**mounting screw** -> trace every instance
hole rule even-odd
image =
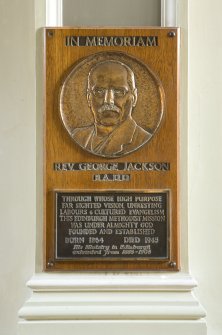
[[[172,38],[176,36],[176,33],[174,31],[170,31],[168,34],[168,37]]]
[[[48,31],[48,37],[51,37],[49,38],[53,37],[54,34],[53,31]]]
[[[54,262],[51,260],[49,260],[47,264],[47,267],[53,267],[54,266]]]
[[[175,268],[176,266],[176,262],[171,261],[170,263],[169,261],[169,265],[171,268]]]

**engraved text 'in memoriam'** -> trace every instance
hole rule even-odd
[[[158,46],[158,36],[66,36],[65,39],[65,44],[66,46],[77,47],[85,46],[89,47],[98,46],[105,47],[114,46],[119,47],[124,46],[129,47],[127,46],[140,47],[154,47]]]

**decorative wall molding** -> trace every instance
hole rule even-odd
[[[77,320],[73,321],[68,320],[64,321],[35,321],[27,323],[25,322],[19,324],[19,335],[40,335],[38,334],[56,335],[60,334],[71,335],[75,334],[82,335],[105,335],[122,334],[133,335],[137,334],[142,335],[152,334],[159,335],[206,335],[206,327],[203,321],[193,321],[187,320],[181,321],[171,320],[173,321],[164,320],[160,321],[140,320],[142,321],[132,320],[98,320],[100,321],[92,320]]]
[[[58,26],[58,27],[63,25],[63,1],[61,0],[46,0],[46,26],[50,27],[54,26]]]
[[[161,0],[161,26],[164,27],[173,27],[177,26],[177,0]]]
[[[35,292],[48,291],[115,291],[151,291],[155,290],[162,291],[189,291],[196,287],[197,285],[196,281],[188,274],[177,272],[179,273],[169,273],[165,274],[163,273],[159,274],[155,273],[150,274],[142,273],[122,273],[112,274],[108,273],[104,275],[99,273],[80,273],[76,274],[66,273],[44,273],[36,274],[28,281],[27,286]]]
[[[46,26],[58,26],[58,27],[63,25],[63,1],[61,0],[46,0]],[[165,27],[176,26],[177,24],[177,0],[161,0],[161,26]]]
[[[196,286],[196,282],[189,275],[181,273],[173,274],[124,274],[90,274],[86,275],[82,274],[46,274],[37,274],[28,282],[28,286],[33,290],[32,296],[21,309],[19,313],[20,318],[27,320],[73,320],[78,319],[85,320],[90,319],[99,320],[120,320],[128,319],[135,320],[185,320],[197,320],[203,318],[205,314],[204,310],[192,294],[192,289]]]
[[[63,335],[65,330],[67,335],[73,331],[77,331],[80,323],[86,328],[90,319],[92,323],[90,327],[94,335],[96,328],[101,326],[105,327],[109,324],[116,325],[121,321],[119,333],[129,334],[126,324],[130,327],[136,322],[139,333],[145,335],[148,331],[152,331],[157,335],[177,335],[178,333],[186,335],[191,334],[206,335],[205,311],[193,295],[192,291],[197,282],[189,275],[185,273],[152,273],[148,274],[142,273],[112,274],[96,273],[80,274],[43,273],[34,275],[27,285],[31,288],[33,292],[30,298],[19,311],[19,335],[40,333],[44,323],[48,334],[54,333]],[[87,335],[89,330],[82,330],[82,334]],[[100,334],[105,333],[102,328]]]

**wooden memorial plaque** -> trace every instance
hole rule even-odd
[[[44,152],[45,161],[44,174],[45,268],[49,270],[99,270],[103,271],[110,270],[126,271],[139,270],[165,270],[174,271],[179,269],[178,220],[178,59],[179,30],[175,28],[119,28],[80,28],[46,28],[45,33],[45,63],[46,97]]]

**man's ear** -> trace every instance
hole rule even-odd
[[[137,91],[136,87],[133,91],[133,107],[135,107],[137,102]]]
[[[91,107],[91,92],[88,88],[87,90],[87,98],[88,106]]]

